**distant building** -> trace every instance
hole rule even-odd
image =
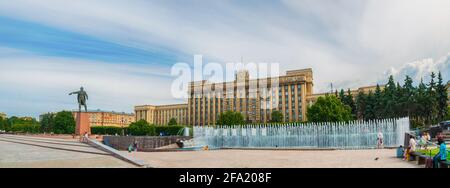
[[[104,111],[99,110],[95,111],[89,111],[87,112],[89,117],[90,122],[90,126],[108,126],[123,127],[127,127],[133,122],[135,122],[135,115],[131,113],[120,112],[108,111]],[[76,113],[79,111],[72,111],[74,117],[76,120]]]
[[[312,95],[312,69],[288,70],[284,76],[252,79],[250,79],[248,71],[240,71],[236,73],[234,81],[215,83],[209,83],[205,81],[190,82],[188,94],[189,96],[187,104],[166,105],[158,106],[147,105],[135,106],[136,120],[144,119],[150,123],[166,125],[171,118],[177,118],[178,123],[190,125],[214,125],[219,117],[220,113],[227,111],[236,111],[241,113],[247,122],[268,122],[271,118],[271,112],[278,109],[283,115],[285,122],[302,121],[306,120],[306,96]],[[277,80],[279,85],[272,85],[272,80]],[[252,88],[249,86],[259,86],[259,88]],[[244,82],[237,82],[241,80]]]
[[[168,105],[145,105],[135,106],[136,121],[137,120],[141,120],[141,119],[145,120],[149,123],[151,124],[162,125],[167,125],[171,118],[175,118],[176,119],[178,124],[185,125],[187,124],[188,118],[187,119],[188,105],[186,104],[172,104]]]
[[[34,118],[32,117],[19,117],[19,119],[29,121],[34,120]]]
[[[135,122],[135,115],[132,113],[119,112],[109,111],[95,110],[97,111],[89,111],[87,112],[89,117],[90,125],[91,126],[110,126],[123,127],[127,127],[133,122]],[[47,112],[49,113],[41,114],[39,118],[41,122],[43,117],[45,114],[52,114],[56,115],[56,112]],[[78,111],[73,110],[75,111],[71,111],[76,121],[76,115]]]
[[[6,119],[7,118],[7,114],[5,113],[0,112],[0,116],[2,119]]]

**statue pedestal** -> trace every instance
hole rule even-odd
[[[87,132],[89,135],[91,134],[90,123],[88,115],[88,113],[84,112],[77,112],[76,122],[76,127],[75,134],[78,135],[83,135]]]

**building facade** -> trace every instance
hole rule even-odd
[[[108,126],[123,127],[127,127],[133,122],[135,122],[135,115],[131,113],[120,112],[108,111],[104,111],[99,110],[95,111],[87,111],[91,127],[94,126]],[[74,117],[76,120],[76,115],[78,111],[72,111]]]
[[[189,125],[214,125],[220,114],[226,111],[236,111],[241,113],[246,121],[250,123],[263,122],[270,122],[272,111],[277,110],[283,114],[284,122],[301,121],[306,121],[306,96],[312,95],[313,81],[312,69],[302,69],[300,70],[287,71],[285,76],[255,79],[250,79],[247,71],[237,72],[235,81],[219,83],[209,83],[205,81],[195,82],[190,82],[189,87],[188,112],[188,121]]]
[[[0,112],[0,116],[2,119],[6,119],[7,118],[7,114],[5,113]]]
[[[169,122],[171,118],[175,118],[177,122],[177,124],[183,125],[187,125],[187,119],[188,121],[187,113],[188,115],[187,108],[187,104],[173,104],[169,105],[147,105],[135,106],[135,118],[137,121],[142,119],[147,121],[147,122],[151,124],[162,125],[167,125]]]
[[[277,77],[254,79],[250,79],[248,71],[241,71],[237,73],[234,81],[218,83],[209,83],[205,81],[193,82],[189,82],[189,98],[187,104],[162,105],[161,106],[147,105],[135,106],[136,120],[143,119],[152,124],[166,125],[171,118],[176,118],[179,124],[196,125],[214,125],[220,114],[226,111],[235,111],[240,112],[248,123],[265,122],[270,121],[272,111],[277,110],[283,114],[284,122],[301,121],[306,121],[306,111],[307,103],[306,98],[313,93],[313,80],[312,69],[302,69],[298,70],[287,71],[285,75]]]

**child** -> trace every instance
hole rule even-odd
[[[131,143],[128,148],[128,151],[130,154],[133,149],[133,147]]]
[[[411,147],[409,145],[406,150],[406,152],[404,152],[404,156],[403,160],[409,161],[410,153],[409,155]]]

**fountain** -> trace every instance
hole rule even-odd
[[[384,147],[396,147],[403,144],[404,138],[404,133],[409,131],[409,118],[402,118],[398,119],[389,119],[370,121],[354,121],[346,123],[339,122],[337,123],[300,123],[261,125],[225,126],[194,126],[193,130],[194,136],[192,142],[197,146],[208,146],[211,148],[319,148],[342,149],[362,149],[375,148],[377,144],[377,135],[380,130],[384,134]]]

